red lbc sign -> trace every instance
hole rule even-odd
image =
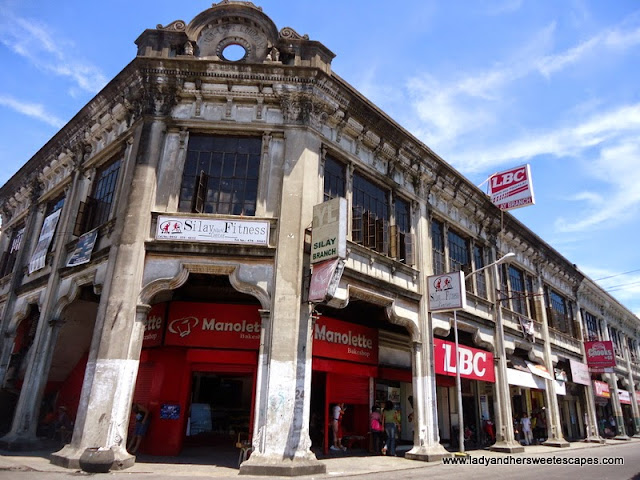
[[[492,353],[478,349],[459,345],[460,373],[461,377],[490,382],[495,382],[495,378],[493,361],[494,359]],[[434,344],[436,368],[436,374],[452,376],[456,376],[455,343],[434,338]]]
[[[161,345],[162,341],[162,334],[164,329],[164,325],[166,309],[166,303],[160,303],[152,306],[148,314],[145,323],[145,327],[143,341],[143,347],[152,347]]]
[[[238,349],[259,349],[261,326],[261,319],[259,313],[259,307],[255,305],[240,305],[186,302],[172,302],[170,306],[165,336],[165,345]]]
[[[600,368],[615,367],[616,363],[612,341],[588,341],[584,343],[588,366],[591,367]]]
[[[497,173],[491,176],[489,180],[489,194],[492,202],[502,210],[509,210],[526,206],[534,203],[534,197],[531,182],[531,177],[529,165],[525,165]]]
[[[315,324],[313,342],[313,356],[344,360],[374,365],[378,365],[378,331],[372,328],[341,321],[325,316],[320,316]]]

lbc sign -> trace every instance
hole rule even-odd
[[[492,202],[502,210],[509,210],[535,204],[531,178],[530,168],[528,164],[519,167],[494,174],[489,179],[489,194]]]
[[[482,350],[460,345],[458,347],[459,352],[460,372],[460,377],[489,382],[495,382],[493,359],[492,353]],[[434,344],[436,368],[436,373],[441,375],[456,376],[455,344],[454,343],[434,338]]]

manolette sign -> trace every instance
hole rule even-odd
[[[261,319],[258,305],[240,305],[185,302],[172,302],[170,306],[167,321],[164,344],[178,346],[239,349],[259,349],[261,326]]]
[[[268,245],[270,225],[268,221],[200,218],[192,218],[159,216],[157,222],[156,239],[161,240],[188,241],[233,244],[243,244]]]
[[[313,355],[315,356],[356,362],[374,365],[378,365],[378,331],[375,329],[351,323],[341,321],[324,316],[320,316],[315,323],[313,342]]]

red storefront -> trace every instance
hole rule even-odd
[[[233,444],[234,436],[241,432],[252,433],[257,363],[261,324],[258,305],[242,305],[184,302],[155,304],[148,315],[134,399],[148,406],[152,416],[148,432],[140,447],[141,452],[158,455],[178,455],[185,443],[214,445],[218,442]]]
[[[495,383],[494,358],[491,352],[458,344],[461,380],[464,424],[471,427],[476,432],[474,440],[478,441],[480,437],[477,433],[482,429],[490,436],[493,436],[492,390],[491,383]],[[458,418],[455,383],[456,369],[455,343],[434,337],[434,355],[438,403],[438,416],[441,441],[446,442],[456,442],[457,438]]]
[[[343,321],[322,315],[317,320],[314,327],[313,348],[313,358],[312,415],[317,412],[323,421],[322,438],[323,451],[327,454],[330,443],[330,432],[329,423],[331,406],[343,401],[347,406],[343,428],[346,437],[350,438],[349,442],[354,447],[367,448],[370,409],[376,392],[376,381],[384,380],[411,383],[411,370],[379,365],[379,331],[374,328]]]

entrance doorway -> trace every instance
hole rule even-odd
[[[239,435],[245,439],[249,437],[251,431],[252,409],[254,390],[254,376],[250,373],[229,373],[198,371],[192,372],[189,414],[187,426],[185,446],[199,446],[204,445],[220,447],[233,447],[238,440]]]

